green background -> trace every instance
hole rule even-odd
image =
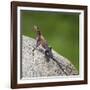
[[[30,37],[35,38],[36,33],[32,31],[33,25],[35,25],[39,26],[40,30],[41,31],[48,42],[50,46],[52,46],[53,49],[62,55],[67,58],[74,64],[78,71],[79,69],[79,14],[75,13],[71,13],[55,12],[49,12],[37,11],[21,10],[21,29],[22,35],[25,35]]]

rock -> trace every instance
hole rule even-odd
[[[48,63],[44,53],[44,48],[43,50],[42,46],[39,46],[34,52],[32,51],[36,44],[36,40],[32,38],[22,35],[22,61],[21,65],[22,63],[21,67],[22,65],[21,73],[21,77],[24,78],[39,77],[55,76],[61,76],[66,75],[64,76],[71,75],[77,75],[78,73],[78,72],[72,63],[66,58],[56,52],[57,51],[52,50],[54,58],[57,60],[55,61],[51,59],[50,60]]]

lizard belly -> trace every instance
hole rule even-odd
[[[46,47],[48,46],[46,41],[41,41],[41,44],[44,49],[48,48]]]

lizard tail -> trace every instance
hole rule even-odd
[[[59,62],[53,57],[50,58],[53,59],[57,64],[60,68],[65,74],[66,75],[68,75],[62,67],[62,64]]]

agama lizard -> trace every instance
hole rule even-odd
[[[53,57],[52,51],[52,47],[49,47],[47,41],[46,41],[38,27],[34,25],[33,30],[34,31],[36,32],[36,47],[32,50],[34,51],[40,44],[45,50],[45,55],[48,60],[50,60],[48,59]]]
[[[33,30],[34,31],[36,32],[36,46],[33,50],[33,53],[35,49],[40,45],[45,49],[45,55],[47,59],[48,63],[50,59],[50,58],[56,62],[60,68],[61,70],[62,68],[62,70],[65,74],[66,76],[67,74],[62,67],[61,63],[56,60],[53,56],[52,49],[52,47],[49,47],[48,43],[47,42],[39,29],[36,25],[34,25]]]

